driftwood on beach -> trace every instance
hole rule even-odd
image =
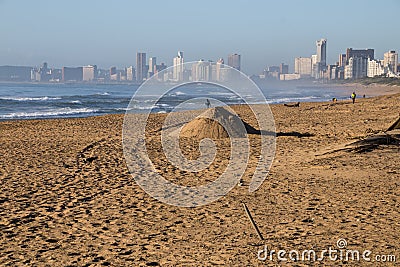
[[[290,104],[284,104],[284,106],[289,107],[299,107],[300,106],[300,102],[296,102],[298,103]]]
[[[335,148],[326,150],[316,155],[319,156],[330,154],[341,151],[346,151],[363,152],[371,150],[376,148],[382,145],[395,145],[400,146],[400,130],[392,130],[394,131],[389,131],[373,135],[361,140],[355,141],[339,146]]]
[[[382,145],[397,145],[400,149],[400,115],[399,118],[385,131],[365,138],[357,141],[353,141],[349,143],[344,144],[332,149],[327,149],[317,154],[318,157],[323,155],[330,154],[341,151],[347,151],[362,152],[369,151],[378,147]]]

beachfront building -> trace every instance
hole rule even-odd
[[[164,81],[168,80],[168,74],[169,73],[164,73],[160,74],[160,72],[161,72],[167,68],[168,67],[164,64],[166,63],[162,63],[159,65],[155,65],[154,72],[155,78],[160,81]],[[165,77],[166,75],[167,77]]]
[[[338,63],[339,67],[344,67],[346,64],[346,54],[339,54],[339,59]]]
[[[212,77],[212,64],[211,62],[207,62],[202,59],[198,61],[198,62],[193,64],[192,67],[192,71],[191,75],[192,77],[192,81],[211,81]]]
[[[289,65],[287,65],[283,63],[281,63],[279,67],[279,70],[280,74],[288,74],[289,72]]]
[[[127,81],[132,81],[136,80],[135,77],[135,68],[133,66],[129,66],[127,69],[126,67]]]
[[[357,49],[347,48],[346,53],[346,63],[348,63],[349,59],[351,58],[358,57],[356,58],[374,59],[374,49]]]
[[[295,73],[291,73],[289,74],[280,74],[280,80],[283,81],[293,80],[297,80],[301,78],[300,74]]]
[[[183,81],[184,71],[184,59],[183,52],[179,50],[177,56],[173,58],[173,80],[176,81]]]
[[[314,58],[315,63],[313,65],[313,70],[314,74],[313,77],[317,79],[320,79],[324,77],[324,73],[326,70],[326,54],[327,40],[325,39],[321,39],[316,41],[316,50],[317,52],[315,60]]]
[[[384,59],[383,61],[384,67],[388,67],[389,69],[389,71],[394,72],[392,73],[397,74],[398,70],[397,68],[398,62],[398,53],[396,53],[396,51],[391,50],[393,51],[389,51],[385,53],[384,54]]]
[[[31,79],[32,81],[43,82],[49,82],[52,77],[52,70],[48,68],[48,66],[47,62],[45,62],[38,68],[33,68],[31,72]]]
[[[326,75],[328,80],[335,80],[340,79],[340,67],[337,65],[328,65],[327,68]]]
[[[92,81],[96,79],[97,77],[97,66],[95,65],[86,65],[88,66],[83,66],[83,81]]]
[[[156,67],[156,57],[150,57],[148,63],[148,72],[147,77],[149,78],[154,75]]]
[[[215,78],[216,81],[222,81],[221,69],[224,68],[224,61],[221,57],[220,59],[218,59],[215,66],[215,71],[216,69],[215,73],[216,77]]]
[[[146,57],[146,53],[138,52],[137,51],[136,60],[136,79],[138,83],[142,83],[147,76]]]
[[[241,67],[241,55],[234,53],[236,54],[230,54],[228,57],[228,66],[229,66],[236,69],[240,71]]]
[[[278,66],[270,66],[265,69],[264,70],[260,77],[261,78],[263,79],[278,80],[280,79],[280,67]]]
[[[321,68],[322,67],[326,66],[326,56],[327,40],[325,39],[321,39],[316,41],[317,51],[317,63],[320,63]]]
[[[295,67],[295,73],[300,75],[301,78],[304,78],[311,77],[312,73],[312,58],[298,57],[296,58],[295,59],[295,64],[294,69]]]
[[[312,68],[312,77],[315,78],[316,78],[317,74],[316,73],[318,72],[317,65],[317,55],[313,55],[311,56]]]
[[[0,81],[19,81],[17,82],[24,81],[30,81],[31,79],[31,75],[32,67],[26,66],[11,66],[5,65],[7,66],[0,66]]]
[[[347,48],[346,53],[346,65],[344,69],[344,78],[347,79],[357,79],[367,77],[368,71],[368,61],[370,60],[374,60],[374,49],[357,49]]]
[[[66,82],[67,81],[79,82],[83,80],[83,67],[63,67],[62,70],[62,81]]]
[[[385,68],[381,61],[380,60],[368,59],[368,65],[367,76],[370,77],[380,76],[384,74],[385,74]]]
[[[344,72],[345,79],[357,79],[367,77],[367,73],[368,59],[363,57],[352,57],[348,60],[348,64],[345,67],[345,74]]]

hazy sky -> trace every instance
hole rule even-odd
[[[134,64],[137,51],[147,52],[147,56],[156,56],[158,63],[163,62],[170,66],[177,50],[184,51],[185,61],[204,59],[216,60],[222,56],[227,62],[227,54],[238,53],[242,55],[242,70],[249,74],[258,73],[268,65],[276,65],[285,61],[293,70],[294,58],[298,56],[307,57],[315,53],[315,40],[322,38],[327,38],[328,63],[336,63],[339,53],[344,52],[347,47],[360,48],[374,48],[376,57],[383,58],[383,53],[388,50],[400,50],[400,37],[399,33],[400,19],[400,0],[337,0],[333,1],[313,0],[260,1],[228,0],[187,0],[183,1],[151,0],[147,1],[127,0],[70,0],[66,1],[56,0],[0,0],[0,65],[38,65],[45,60],[54,67],[96,64],[103,69],[114,65],[120,68]]]

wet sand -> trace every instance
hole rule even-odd
[[[0,194],[0,229],[1,233],[0,266],[220,266],[258,266],[279,264],[275,256],[273,261],[259,261],[256,253],[266,245],[271,249],[299,250],[312,249],[319,251],[335,246],[339,238],[345,238],[349,249],[371,250],[373,254],[395,254],[400,261],[400,147],[396,145],[384,145],[369,151],[353,152],[345,151],[319,156],[320,152],[386,129],[398,118],[400,111],[400,93],[357,100],[355,106],[349,101],[334,103],[301,103],[299,108],[271,105],[278,134],[275,158],[268,177],[257,191],[250,194],[247,186],[257,161],[260,136],[249,135],[253,153],[243,180],[243,186],[237,186],[221,199],[208,205],[194,208],[182,208],[166,205],[147,195],[136,183],[126,167],[121,144],[123,115],[113,115],[80,119],[32,120],[0,122],[0,176],[2,187]],[[227,163],[229,150],[225,141],[217,141],[221,148],[217,157],[219,165],[209,169],[207,174],[181,177],[180,171],[168,164],[158,151],[157,134],[148,134],[153,143],[148,148],[158,172],[176,183],[194,185],[216,179]],[[247,204],[265,240],[259,239],[243,209],[242,202]],[[197,143],[186,140],[183,145],[187,150],[182,152],[190,158],[198,157]],[[233,107],[244,120],[256,128],[257,123],[245,107]],[[153,115],[149,121],[148,133],[156,132],[165,115]],[[313,265],[326,266],[343,266],[347,262],[325,260]],[[373,266],[378,264],[361,261],[347,264]],[[308,266],[314,263],[298,261],[290,266]],[[394,266],[393,262],[383,266]]]

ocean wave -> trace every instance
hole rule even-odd
[[[170,95],[175,96],[173,95],[177,96],[181,95],[185,95],[187,94],[181,91],[177,91],[175,92],[174,92]]]
[[[55,109],[43,111],[29,112],[18,112],[1,115],[0,114],[0,119],[4,119],[25,118],[32,118],[47,117],[64,116],[81,114],[90,113],[95,113],[99,111],[95,109],[83,108],[76,109],[68,108],[58,108],[60,109]]]
[[[268,98],[267,103],[281,103],[296,102],[296,101],[300,102],[304,102],[315,99],[320,99],[320,97],[314,96],[308,96],[306,97],[287,97],[281,98],[269,99]]]
[[[63,98],[59,97],[51,97],[45,96],[43,97],[0,97],[0,100],[18,101],[46,101],[59,100]]]

